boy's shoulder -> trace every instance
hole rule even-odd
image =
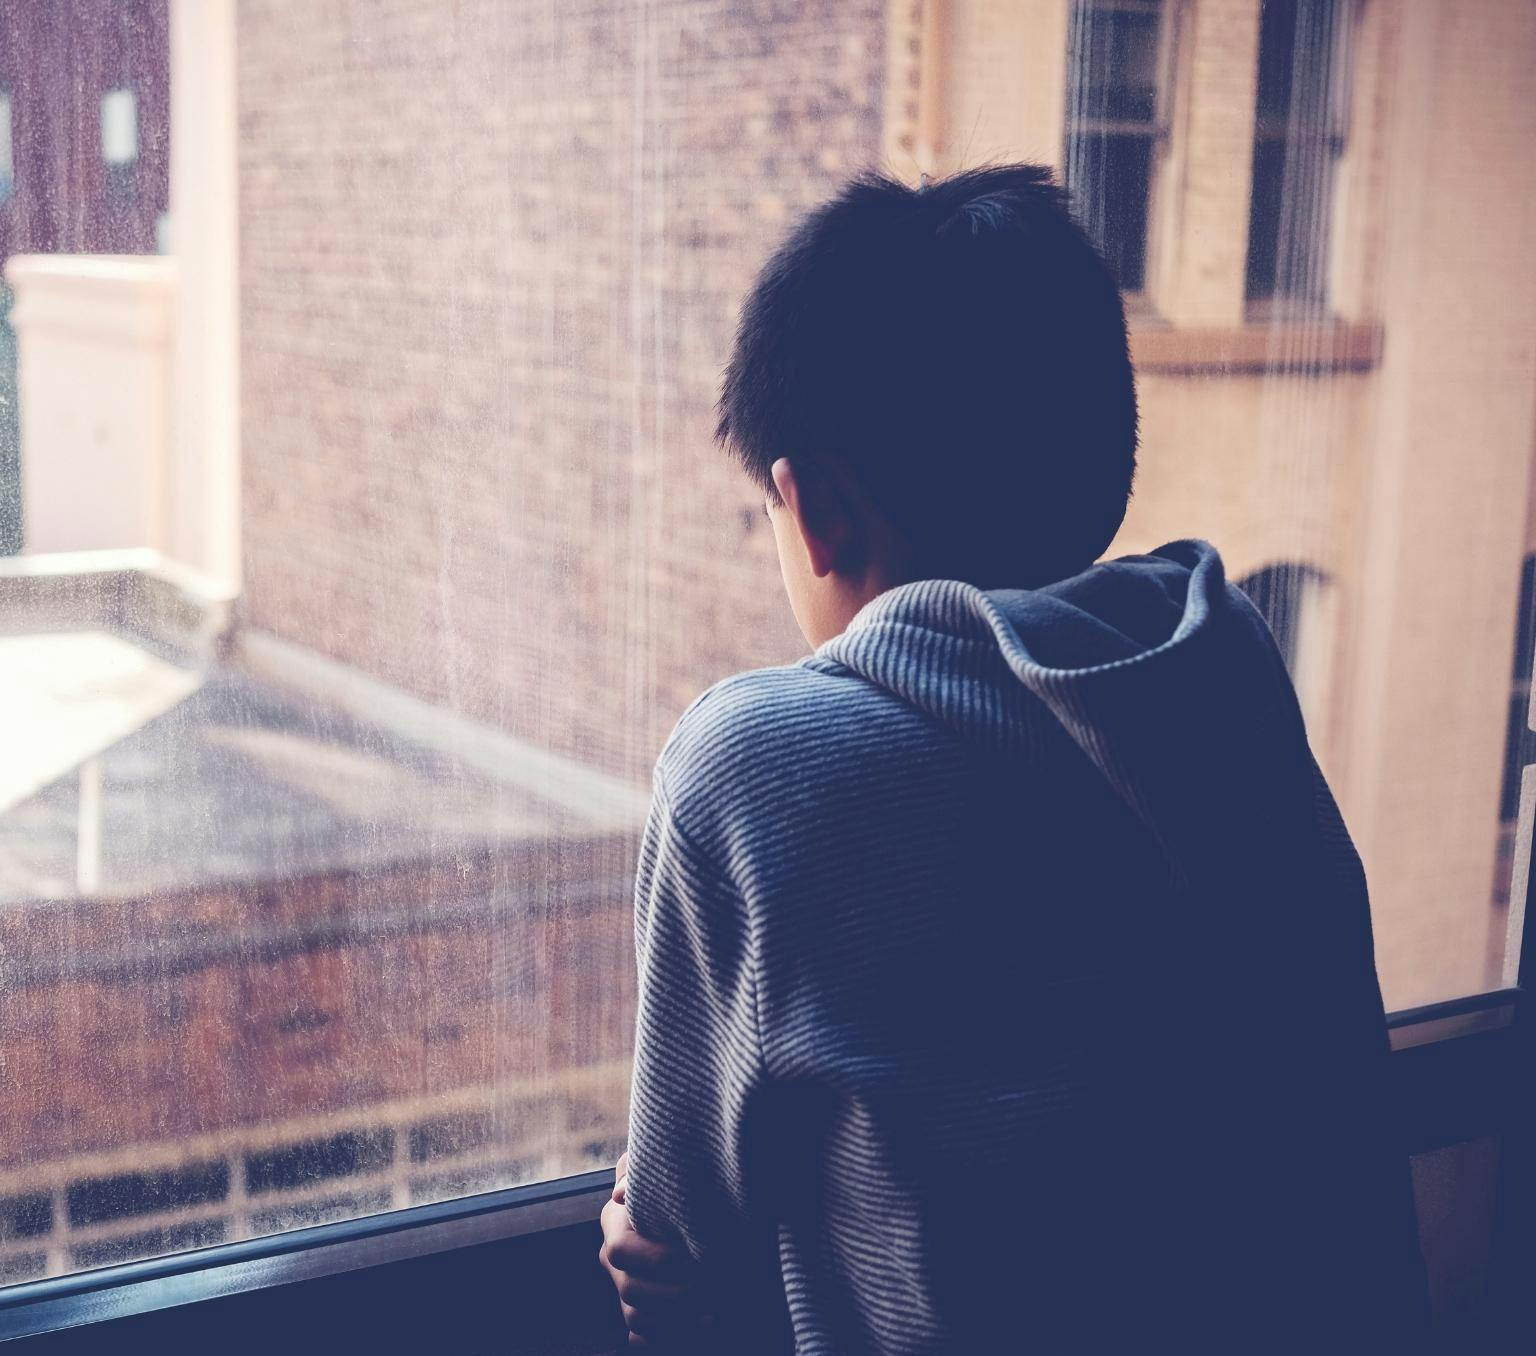
[[[658,763],[658,779],[675,811],[687,807],[714,821],[733,807],[751,806],[756,816],[766,804],[794,804],[807,810],[824,796],[840,795],[860,783],[912,770],[934,747],[951,744],[927,716],[833,660],[812,656],[795,664],[744,672],[713,685],[687,709],[666,744]]]
[[[864,715],[902,705],[899,700],[831,660],[812,656],[792,664],[746,671],[721,680],[697,697],[683,714],[662,751],[662,765],[680,773],[696,756],[705,755],[713,763],[741,758],[755,761],[763,756],[765,741],[785,752],[807,742],[821,743],[853,732]]]

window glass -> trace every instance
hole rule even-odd
[[[11,96],[8,90],[0,87],[0,204],[10,197],[14,174],[12,116]]]
[[[1066,145],[1064,175],[1077,200],[1084,224],[1110,261],[1123,288],[1135,294],[1144,287],[1149,204],[1159,128],[1163,14],[1161,0],[1075,0],[1071,8],[1067,60]]]
[[[15,387],[14,335],[9,323],[10,291],[0,275],[0,557],[12,553],[20,547],[19,440],[18,408]],[[9,88],[3,83],[9,73],[0,67],[0,259],[6,254],[14,213],[15,141],[13,127],[13,101]]]
[[[800,655],[759,496],[713,443],[715,389],[744,287],[791,221],[872,164],[909,178],[1005,158],[1053,159],[1126,288],[1146,293],[1132,326],[1142,411],[1139,483],[1115,555],[1202,535],[1269,620],[1371,881],[1378,963],[1392,1009],[1498,988],[1514,974],[1532,803],[1529,722],[1536,296],[1527,222],[1536,187],[1536,34],[1526,5],[1470,6],[1445,26],[1433,6],[1282,0],[756,4],[595,0],[582,4],[199,0],[172,9],[162,0],[0,8],[0,56],[19,132],[0,253],[13,303],[0,309],[0,601],[0,1281],[23,1280],[611,1165],[625,1138],[633,994],[630,891],[653,759],[691,698],[727,673]],[[133,197],[102,206],[105,162],[132,170]],[[171,261],[155,258],[155,224],[168,207]]]
[[[138,112],[136,94],[130,89],[114,89],[103,95],[101,102],[101,152],[104,163],[109,166],[129,166],[138,158]]]
[[[101,144],[102,176],[104,195],[109,202],[120,204],[131,200],[135,192],[139,155],[138,132],[138,100],[134,91],[125,87],[108,91],[101,99]]]
[[[1249,302],[1271,302],[1304,310],[1321,308],[1325,302],[1329,224],[1335,158],[1342,148],[1341,94],[1338,83],[1348,78],[1341,59],[1348,5],[1337,0],[1266,0],[1261,12],[1246,285]]]
[[[1234,581],[1250,598],[1265,617],[1281,654],[1295,679],[1300,647],[1309,611],[1316,607],[1318,594],[1327,579],[1314,567],[1300,562],[1285,562],[1262,567]]]
[[[1531,721],[1531,680],[1536,644],[1536,554],[1527,553],[1521,563],[1511,687],[1499,805],[1500,828],[1498,866],[1495,875],[1496,899],[1501,907],[1507,908],[1517,832],[1520,828],[1524,769],[1536,762],[1536,734]]]
[[[9,323],[10,291],[0,275],[0,556],[14,552],[20,546],[19,499],[19,433],[15,378],[14,336]],[[14,210],[15,162],[12,95],[4,83],[8,72],[0,67],[0,260],[6,254]]]

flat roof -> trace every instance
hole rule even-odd
[[[520,841],[563,838],[590,828],[579,813],[457,758],[232,668],[183,669],[105,630],[0,637],[0,901],[136,895],[203,884],[249,882],[447,857]]]

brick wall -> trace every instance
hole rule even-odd
[[[711,444],[713,400],[739,297],[758,262],[793,216],[880,155],[884,0],[670,0],[640,7],[612,0],[515,7],[493,0],[287,3],[245,0],[239,21],[242,362],[246,622],[332,656],[428,699],[607,769],[643,778],[668,728],[700,688],[734,670],[799,653],[755,494]]]
[[[443,706],[599,767],[643,779],[665,733],[695,692],[734,669],[799,653],[755,491],[712,445],[713,399],[741,291],[786,224],[849,173],[879,160],[884,61],[883,0],[806,3],[566,3],[244,0],[239,15],[244,621]],[[633,1000],[630,833],[574,830],[556,815],[547,831],[471,849],[429,827],[383,861],[234,883],[194,884],[15,904],[0,922],[0,1072],[13,1095],[0,1100],[0,1279],[18,1279],[612,1162],[624,1132]],[[185,799],[192,760],[185,737],[166,760]],[[472,812],[502,799],[446,771]],[[247,788],[256,819],[298,811]],[[347,830],[363,837],[389,831],[365,813]]]
[[[11,1095],[0,1100],[0,1196],[12,1175],[28,1181],[31,1165],[391,1102],[429,1097],[456,1089],[544,1082],[552,1097],[564,1072],[609,1065],[620,1134],[632,1024],[631,840],[621,837],[565,840],[559,864],[543,844],[408,861],[397,866],[240,885],[197,887],[121,899],[49,900],[10,906],[0,925],[7,980],[0,993],[4,1078]]]

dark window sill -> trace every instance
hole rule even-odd
[[[243,1350],[242,1333],[260,1350],[271,1350],[282,1332],[325,1332],[330,1325],[356,1339],[356,1350],[444,1349],[428,1338],[434,1332],[497,1337],[496,1351],[545,1350],[537,1340],[583,1336],[573,1351],[609,1350],[623,1332],[610,1284],[597,1265],[597,1218],[613,1187],[611,1170],[582,1175],[0,1288],[0,1341],[49,1335],[45,1350],[95,1349],[96,1342],[120,1350],[144,1350]]]
[[[1380,363],[1384,342],[1383,326],[1324,319],[1316,321],[1279,320],[1265,324],[1252,323],[1231,327],[1176,327],[1133,315],[1130,320],[1132,357],[1138,374],[1266,374],[1276,372],[1331,372],[1372,370]]]

